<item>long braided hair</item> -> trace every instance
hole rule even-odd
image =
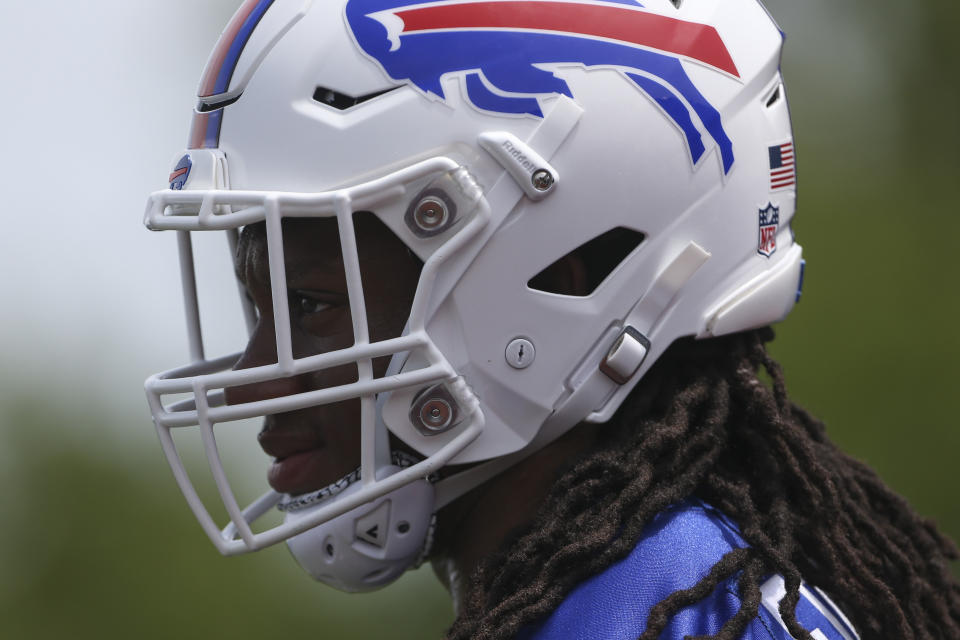
[[[844,454],[827,439],[823,425],[788,399],[782,372],[763,347],[773,334],[767,329],[718,339],[678,342],[663,356],[600,435],[598,444],[562,472],[531,524],[512,538],[500,553],[486,558],[471,578],[470,594],[448,635],[449,640],[512,639],[520,629],[549,615],[576,585],[631,553],[646,524],[660,511],[693,495],[711,504],[736,521],[749,547],[728,552],[694,587],[671,594],[651,610],[641,640],[655,640],[679,610],[708,596],[719,583],[736,575],[742,603],[739,610],[714,637],[718,640],[736,640],[759,611],[761,582],[772,573],[784,576],[787,593],[779,605],[782,618],[795,639],[812,639],[794,616],[802,578],[826,591],[849,614],[862,638],[960,639],[960,586],[950,573],[949,561],[958,558],[957,548],[928,521],[920,517],[869,468]]]

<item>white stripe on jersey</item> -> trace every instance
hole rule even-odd
[[[800,584],[800,596],[814,606],[842,637],[846,640],[860,640],[858,636],[847,619],[825,593],[818,589],[815,596],[805,584]],[[764,606],[785,630],[786,626],[779,612],[779,602],[786,593],[785,582],[781,575],[774,575],[761,585],[762,601]],[[825,633],[819,629],[813,629],[811,634],[815,640],[829,640]],[[842,620],[837,619],[838,614]],[[824,601],[828,606],[824,607]]]

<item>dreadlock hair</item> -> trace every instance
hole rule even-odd
[[[788,399],[782,371],[763,347],[774,335],[766,329],[707,341],[679,340],[655,365],[609,424],[601,429],[597,445],[563,471],[530,525],[513,535],[503,551],[486,558],[473,575],[467,601],[447,636],[451,640],[512,639],[523,626],[544,619],[576,585],[631,553],[646,524],[664,508],[695,495],[735,520],[749,547],[728,552],[697,585],[670,595],[652,609],[640,640],[655,640],[679,610],[708,596],[719,583],[736,576],[742,606],[713,638],[724,640],[739,638],[761,604],[760,585],[767,575],[781,574],[787,591],[779,612],[794,638],[812,639],[795,618],[801,577],[827,592],[852,618],[862,638],[960,639],[960,584],[951,576],[949,561],[958,558],[956,546],[884,484],[871,469],[841,452],[825,435],[824,425]],[[759,379],[764,370],[773,384],[769,386]]]

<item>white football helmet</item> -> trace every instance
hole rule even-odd
[[[151,377],[145,385],[155,424],[177,481],[210,540],[227,556],[285,541],[310,575],[346,590],[365,590],[388,583],[424,556],[432,534],[432,516],[439,508],[555,439],[580,422],[606,422],[668,345],[684,335],[706,338],[770,324],[784,318],[797,300],[804,264],[790,227],[796,204],[796,176],[790,119],[779,66],[783,34],[757,0],[247,0],[224,32],[205,70],[188,148],[174,167],[169,188],[149,196],[145,222],[149,229],[178,231],[192,363]],[[334,485],[305,496],[284,496],[271,491],[245,508],[239,504],[220,458],[214,425],[347,400],[361,401],[361,467]],[[225,231],[235,248],[238,229],[265,220],[278,361],[234,371],[239,354],[205,359],[190,234]],[[308,217],[336,218],[349,290],[355,342],[348,348],[296,358],[291,348],[281,220]],[[403,335],[370,342],[352,215],[370,210],[425,264]],[[224,390],[308,373],[354,362],[360,377],[353,383],[251,402],[226,404]],[[222,529],[201,502],[174,444],[171,430],[199,427],[212,474],[230,520]],[[563,257],[593,243],[606,256],[587,296],[541,287],[536,276]],[[286,515],[282,525],[256,532],[251,524],[278,506]],[[388,375],[374,376],[371,360],[390,357]],[[419,457],[390,450],[398,440]],[[603,239],[616,236],[616,250],[604,250]],[[258,318],[247,303],[251,331]]]

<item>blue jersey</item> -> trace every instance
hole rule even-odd
[[[674,506],[657,515],[648,525],[630,555],[578,585],[546,620],[537,625],[523,628],[517,640],[634,640],[645,630],[647,618],[652,607],[674,592],[692,587],[708,574],[713,565],[731,550],[748,546],[733,523],[720,512],[700,501],[690,500]],[[660,640],[681,640],[686,636],[715,634],[739,610],[741,603],[737,588],[737,575],[721,583],[706,598],[677,612],[660,636]],[[796,611],[798,621],[817,640],[859,640],[852,625],[823,592],[804,584]],[[745,640],[788,640],[792,639],[777,609],[785,588],[783,578],[774,574],[762,583],[763,600],[758,612],[741,637]]]

